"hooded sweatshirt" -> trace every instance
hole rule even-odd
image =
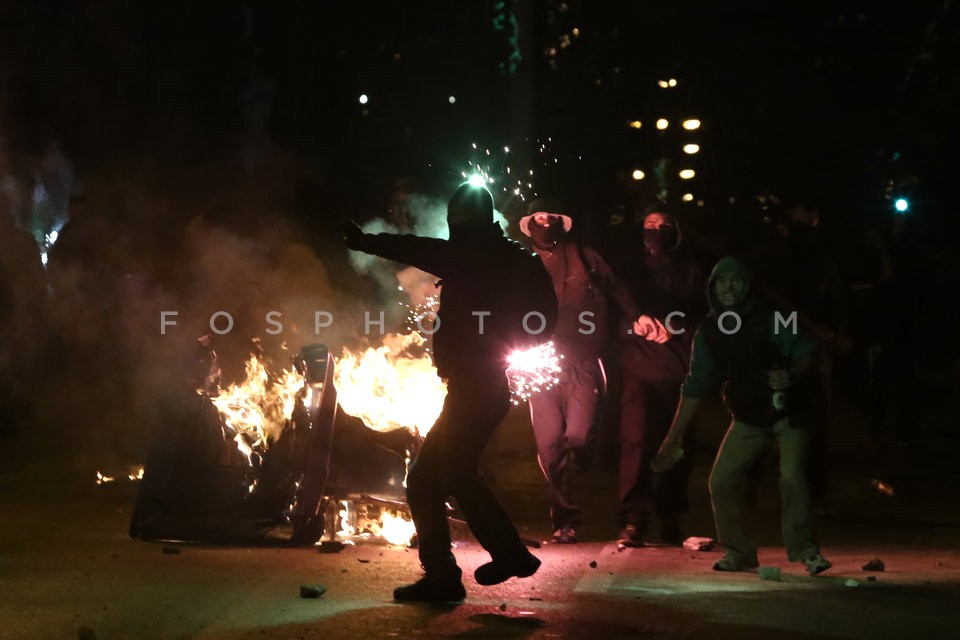
[[[816,343],[792,324],[786,324],[790,314],[776,314],[759,303],[751,290],[749,276],[744,266],[735,258],[725,257],[718,262],[708,279],[707,290],[710,313],[695,334],[689,372],[682,388],[683,397],[700,398],[722,386],[724,403],[735,419],[759,426],[768,426],[791,411],[789,403],[786,408],[774,406],[767,376],[768,370],[789,367],[800,359],[816,352]],[[744,290],[739,300],[729,307],[721,305],[714,293],[714,284],[719,276],[728,273],[738,274],[746,280]],[[741,326],[735,332],[736,320],[734,314],[741,319]]]
[[[644,229],[644,254],[638,269],[632,269],[631,290],[635,299],[645,313],[665,321],[670,314],[677,312],[684,314],[670,317],[671,328],[679,332],[663,344],[632,336],[624,344],[624,365],[632,376],[651,382],[682,382],[687,373],[694,331],[707,311],[703,293],[703,272],[694,257],[682,249],[679,222],[670,215],[660,213],[668,224],[660,229]],[[651,245],[656,245],[658,251],[651,251]]]

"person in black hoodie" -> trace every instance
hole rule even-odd
[[[490,553],[492,560],[475,570],[475,580],[482,585],[498,584],[512,577],[531,577],[542,563],[526,549],[509,517],[479,471],[480,457],[510,407],[505,357],[516,334],[516,320],[533,312],[543,316],[544,335],[551,334],[556,315],[556,301],[548,275],[536,257],[505,236],[493,217],[493,199],[488,189],[463,183],[448,201],[449,240],[390,234],[365,235],[355,223],[345,228],[346,247],[409,264],[443,279],[433,341],[434,360],[439,376],[447,381],[447,394],[441,414],[426,437],[408,474],[407,499],[418,535],[419,555],[425,574],[418,582],[394,589],[394,600],[437,602],[464,600],[466,593],[461,580],[462,573],[452,554],[445,499],[452,495],[479,543]],[[527,293],[523,309],[518,309],[519,293]]]
[[[621,529],[619,544],[629,547],[642,546],[654,513],[658,522],[661,542],[678,545],[683,541],[678,517],[688,509],[687,485],[693,465],[690,457],[663,474],[653,474],[650,464],[669,427],[680,396],[680,387],[686,375],[694,329],[706,313],[700,264],[683,247],[679,224],[674,217],[662,212],[654,212],[645,216],[643,223],[643,256],[631,282],[635,299],[654,316],[668,320],[673,334],[667,342],[659,342],[629,337],[623,344],[623,388],[621,398],[620,436],[620,509],[617,522]],[[685,432],[684,449],[691,450],[695,429],[689,427]]]
[[[681,443],[685,431],[700,405],[701,397],[722,385],[723,400],[733,419],[716,456],[709,483],[718,541],[726,553],[713,567],[719,571],[745,571],[758,567],[757,549],[745,534],[740,511],[741,488],[746,472],[774,437],[780,448],[780,485],[782,500],[782,529],[789,561],[801,562],[812,576],[833,566],[821,553],[810,524],[810,498],[804,467],[809,432],[802,427],[810,417],[803,412],[813,373],[817,344],[786,317],[762,307],[752,293],[746,270],[738,260],[728,257],[719,260],[708,279],[708,300],[712,310],[695,334],[690,366],[671,428],[651,465],[655,471],[663,472],[685,458]]]

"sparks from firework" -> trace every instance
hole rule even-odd
[[[510,165],[510,148],[504,145],[501,150],[493,152],[488,148],[481,149],[475,141],[471,146],[472,159],[467,161],[468,169],[461,171],[461,176],[472,184],[485,186],[494,193],[500,190],[507,195],[509,201],[516,198],[523,202],[537,194],[532,191],[533,187],[532,181],[533,170],[528,170],[524,176],[517,178],[517,174]]]
[[[506,371],[511,392],[511,400],[516,406],[528,400],[533,394],[550,389],[559,382],[562,356],[557,354],[554,343],[550,341],[528,349],[518,349],[511,352],[507,358],[508,367]]]
[[[466,180],[487,186],[494,195],[500,210],[508,213],[516,208],[523,209],[528,201],[541,195],[534,180],[553,174],[561,175],[569,172],[572,167],[578,166],[583,159],[575,153],[557,151],[552,137],[531,141],[533,156],[531,167],[522,168],[512,165],[510,147],[486,148],[475,142],[471,144],[471,159],[467,161],[467,168],[460,171],[462,177]],[[557,174],[557,169],[562,169],[561,173]]]
[[[433,331],[436,316],[439,306],[439,295],[435,294],[427,297],[423,302],[415,304],[409,304],[401,301],[400,304],[408,309],[402,327],[402,332],[416,331],[423,335],[428,334]]]

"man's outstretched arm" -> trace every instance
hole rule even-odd
[[[428,238],[411,235],[389,234],[366,234],[355,222],[351,221],[344,226],[343,233],[347,248],[413,266],[437,276],[443,276],[450,264],[455,264],[456,256],[448,241],[436,238]]]

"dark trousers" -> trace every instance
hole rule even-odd
[[[618,517],[618,526],[633,524],[644,530],[655,512],[660,523],[675,525],[678,517],[688,509],[687,485],[693,466],[693,444],[695,440],[695,431],[692,425],[686,431],[682,445],[686,455],[679,463],[665,473],[654,473],[649,467],[669,429],[680,398],[680,382],[651,382],[625,374],[621,407],[620,511]]]
[[[514,525],[479,470],[480,458],[494,432],[506,415],[510,405],[508,385],[503,372],[492,372],[486,375],[452,378],[448,380],[448,391],[440,417],[427,435],[408,475],[407,499],[418,535],[420,561],[427,573],[444,572],[457,564],[450,549],[451,543],[446,510],[446,499],[452,495],[463,514],[473,534],[495,561],[524,552],[525,548]]]
[[[598,359],[570,361],[564,363],[559,383],[550,389],[535,394],[530,398],[531,420],[537,445],[539,463],[549,486],[552,501],[551,516],[554,529],[566,526],[579,526],[581,519],[581,513],[573,498],[573,478],[576,468],[575,457],[584,450],[591,438],[593,424],[600,395],[603,388],[603,378]]]

